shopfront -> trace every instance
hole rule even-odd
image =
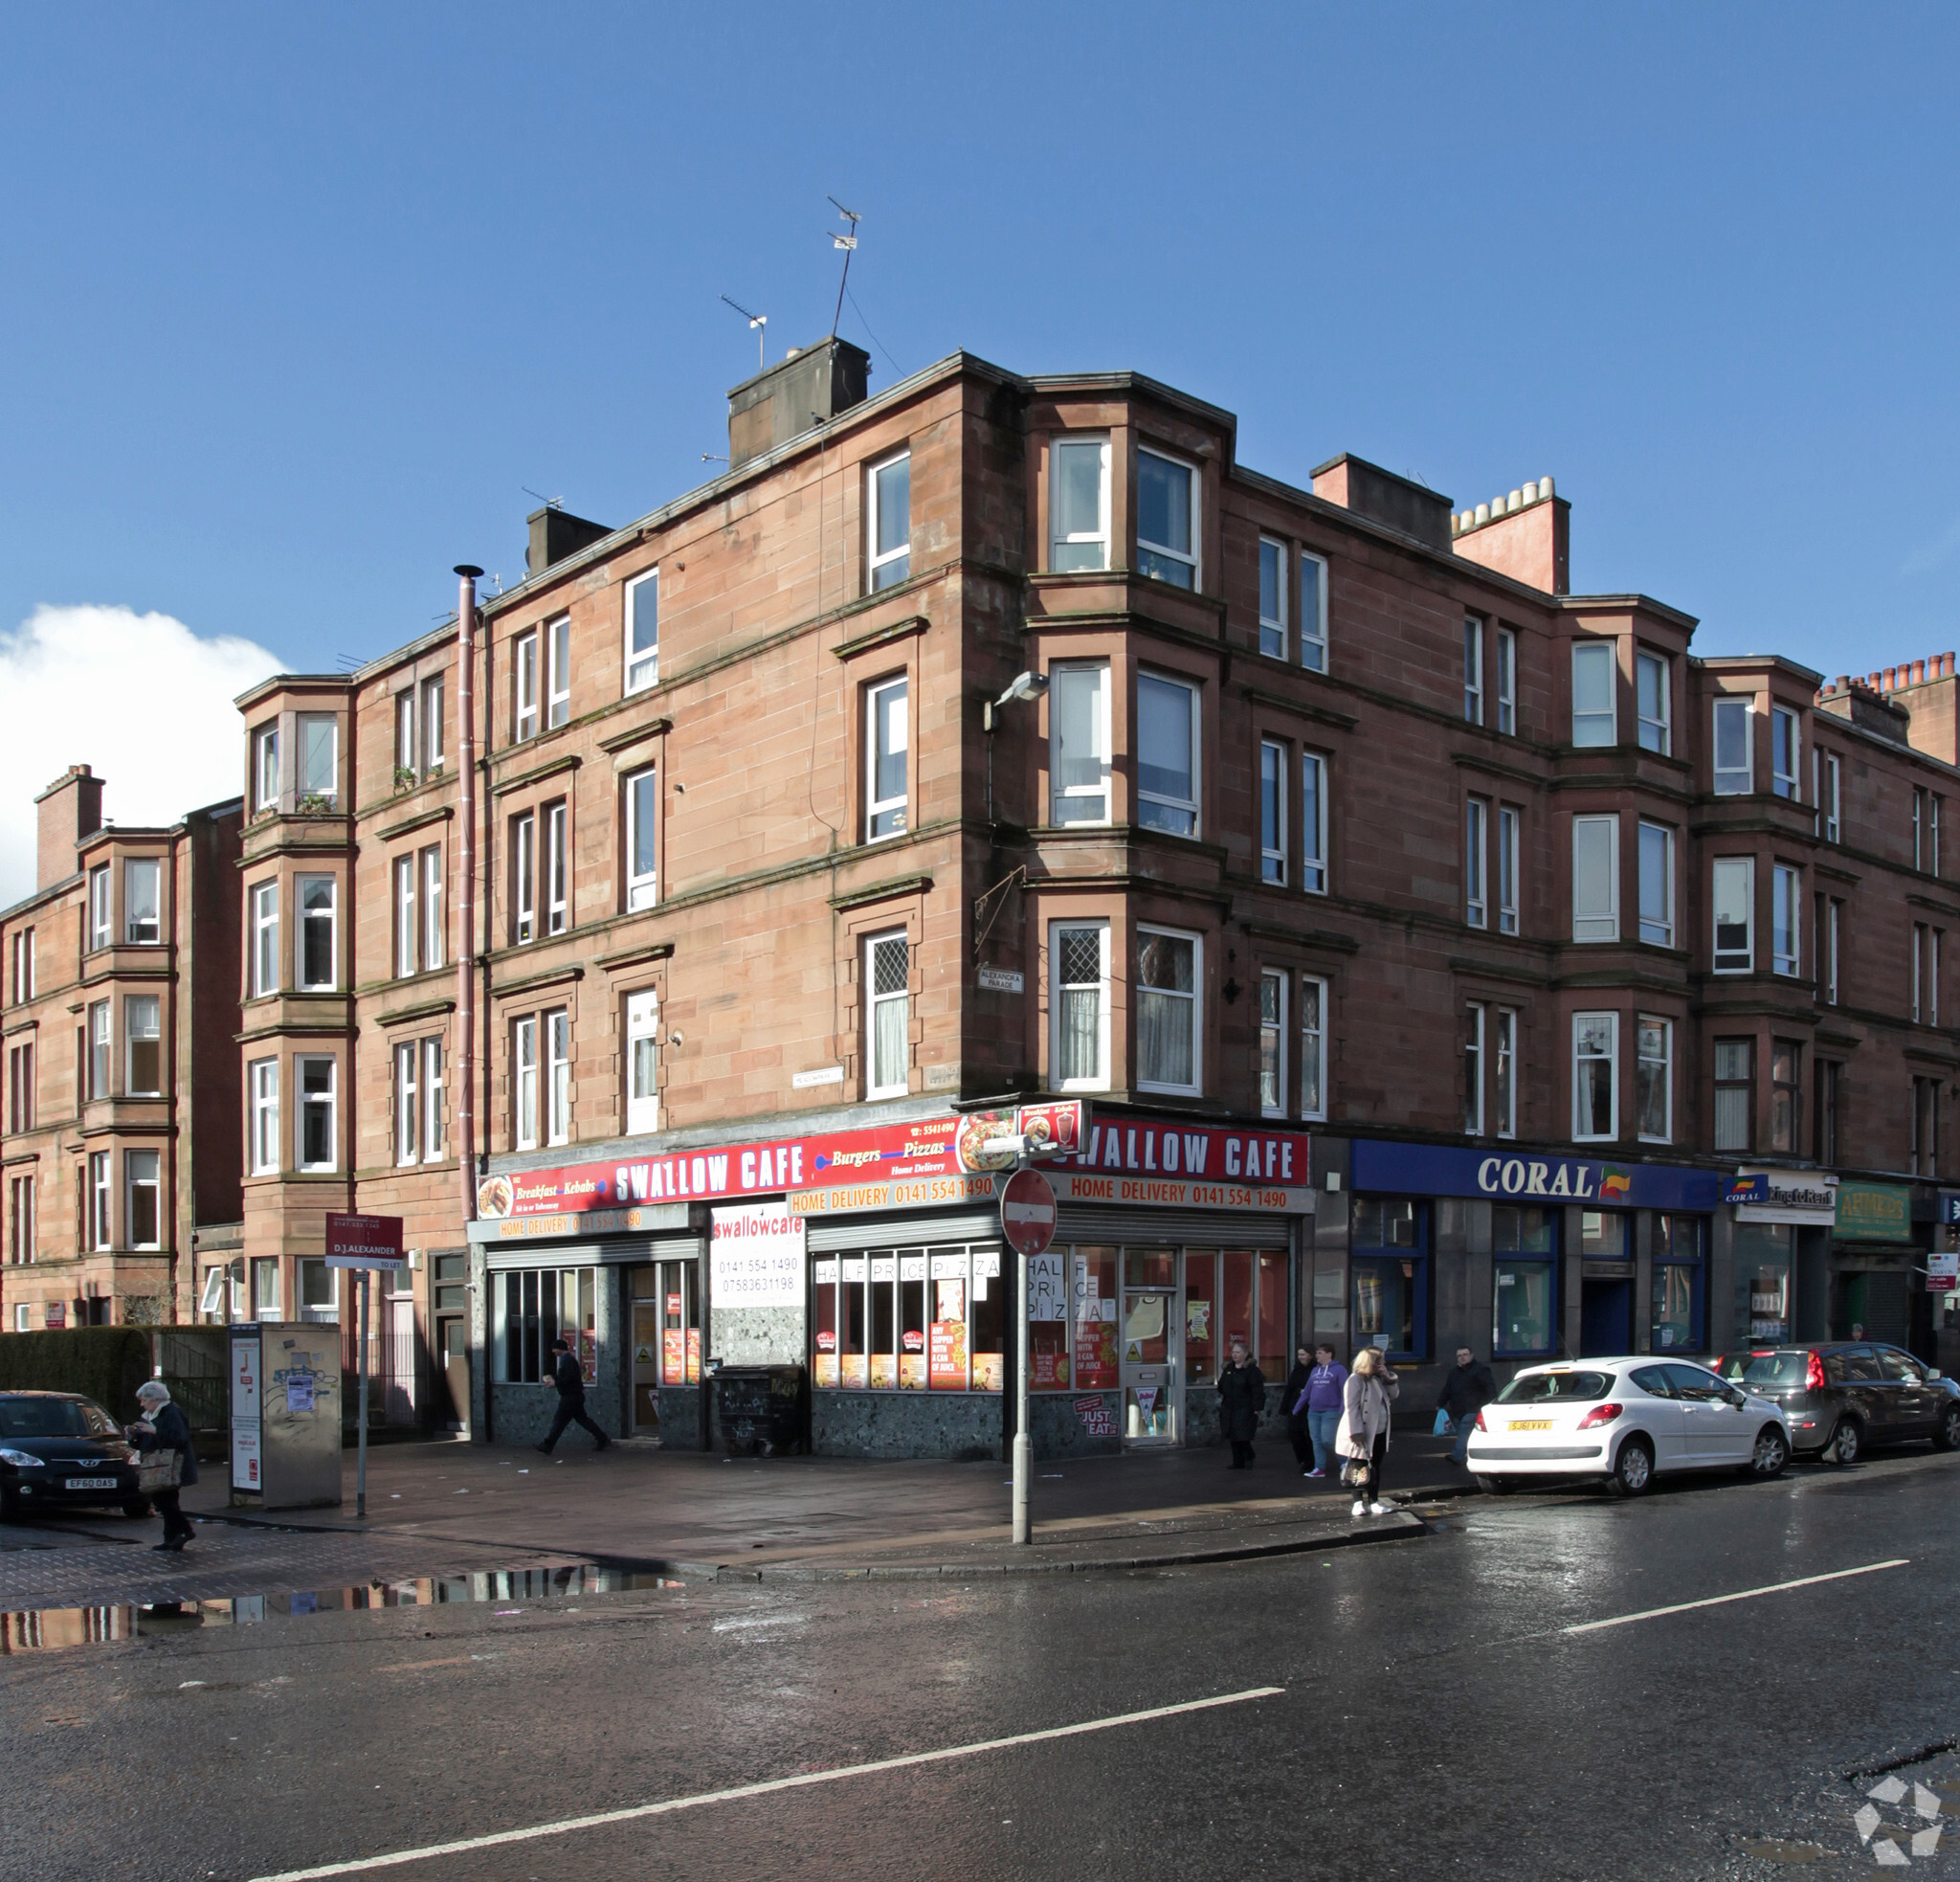
[[[1904,1347],[1936,1350],[1930,1336],[1932,1314],[1924,1284],[1933,1224],[1927,1221],[1924,1239],[1916,1232],[1911,1186],[1846,1179],[1836,1184],[1836,1207],[1831,1221],[1829,1337],[1843,1339],[1860,1336]]]
[[[1447,1367],[1461,1345],[1504,1369],[1562,1357],[1656,1351],[1702,1352],[1728,1333],[1712,1292],[1725,1173],[1694,1167],[1596,1160],[1509,1147],[1501,1150],[1362,1139],[1315,1145],[1326,1183],[1313,1238],[1314,1337],[1333,1340],[1345,1357],[1368,1343],[1379,1346],[1425,1390],[1424,1369]]]

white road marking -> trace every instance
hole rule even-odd
[[[1723,1595],[1568,1626],[1560,1631],[1567,1635],[1578,1635],[1643,1621],[1784,1592],[1909,1565],[1909,1558],[1895,1558],[1849,1569],[1790,1580]]]
[[[930,1764],[1133,1725],[1282,1694],[1286,1689],[1269,1686],[991,1739],[768,1781],[420,1848],[252,1878],[254,1882],[308,1882],[474,1851],[883,1772]]]

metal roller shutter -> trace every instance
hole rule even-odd
[[[879,1218],[849,1218],[809,1222],[807,1246],[811,1253],[847,1252],[875,1248],[913,1247],[931,1243],[972,1242],[998,1242],[1002,1239],[999,1218],[993,1211],[983,1211],[938,1217]]]
[[[1102,1244],[1154,1245],[1190,1245],[1214,1248],[1242,1248],[1285,1251],[1291,1247],[1291,1217],[1158,1210],[1102,1210],[1061,1205],[1055,1241]]]
[[[559,1268],[599,1266],[638,1265],[657,1260],[698,1260],[706,1254],[707,1241],[698,1235],[645,1238],[607,1238],[596,1242],[486,1244],[485,1268],[493,1272],[528,1268]]]

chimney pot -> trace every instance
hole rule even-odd
[[[1477,504],[1474,513],[1476,525],[1481,527],[1490,521],[1491,509],[1487,502]]]

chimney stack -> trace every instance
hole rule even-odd
[[[63,775],[49,785],[35,799],[37,815],[37,892],[77,873],[76,847],[79,840],[100,828],[102,781],[92,773],[90,765],[71,765]]]
[[[526,577],[538,575],[556,563],[612,533],[612,528],[548,504],[528,516],[529,537],[526,557]]]
[[[797,350],[729,392],[729,466],[734,470],[862,402],[866,395],[870,362],[868,352],[833,335],[808,348]]]

